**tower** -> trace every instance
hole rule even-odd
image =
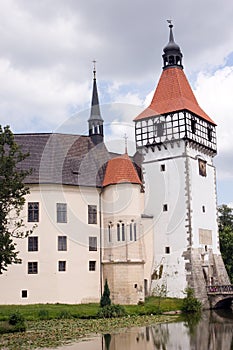
[[[104,122],[101,116],[99,104],[98,93],[96,79],[96,69],[95,65],[96,61],[93,61],[94,65],[93,72],[93,89],[91,105],[91,110],[90,117],[88,121],[89,131],[89,135],[94,144],[96,145],[102,142],[103,142],[104,137],[103,126],[103,122]]]
[[[182,62],[183,56],[179,46],[175,43],[171,21],[169,21],[169,41],[163,50],[163,70],[153,97],[150,106],[135,118],[135,133],[137,150],[144,155],[143,167],[147,198],[146,212],[154,216],[154,260],[151,286],[152,290],[159,285],[166,285],[169,296],[184,297],[183,292],[187,286],[194,288],[195,294],[204,304],[207,300],[206,286],[210,284],[228,284],[229,280],[220,254],[218,235],[215,168],[213,164],[213,159],[216,154],[216,124],[200,107],[195,97],[184,72]]]

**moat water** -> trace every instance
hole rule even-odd
[[[205,311],[199,319],[193,316],[189,317],[186,321],[162,324],[158,324],[144,327],[133,327],[121,332],[88,338],[73,344],[57,348],[57,350],[233,350],[233,314],[231,310],[220,310],[216,311]]]

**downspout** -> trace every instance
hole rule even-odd
[[[100,267],[100,291],[101,297],[103,292],[103,287],[102,278],[103,280],[102,271],[102,202],[101,197],[103,190],[102,186],[99,193],[99,222],[100,244],[100,253],[99,257]]]

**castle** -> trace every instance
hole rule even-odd
[[[150,106],[134,118],[137,153],[131,158],[126,152],[122,155],[109,152],[104,144],[104,125],[99,104],[95,68],[93,82],[93,91],[90,117],[88,121],[89,136],[49,133],[19,134],[15,135],[16,142],[21,145],[23,151],[30,151],[30,156],[20,164],[25,169],[34,169],[26,181],[30,188],[22,215],[29,227],[38,224],[33,234],[25,239],[15,239],[23,264],[12,265],[0,277],[1,289],[0,304],[55,303],[72,303],[99,302],[104,282],[107,278],[113,303],[134,304],[143,301],[146,296],[165,288],[168,296],[183,297],[186,286],[191,286],[203,304],[208,302],[206,285],[230,284],[219,249],[217,218],[216,182],[213,159],[216,154],[216,124],[200,107],[185,75],[182,64],[183,56],[179,46],[174,42],[173,27],[170,23],[169,40],[163,51],[163,70]]]

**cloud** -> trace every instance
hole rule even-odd
[[[216,70],[214,73],[210,74],[207,72],[201,72],[198,74],[195,86],[195,92],[198,102],[206,112],[217,124],[217,132],[218,150],[219,154],[216,158],[216,163],[218,170],[218,175],[220,179],[233,178],[233,156],[232,149],[233,131],[232,127],[233,123],[232,107],[233,109],[232,97],[233,75],[233,66],[227,66]]]

